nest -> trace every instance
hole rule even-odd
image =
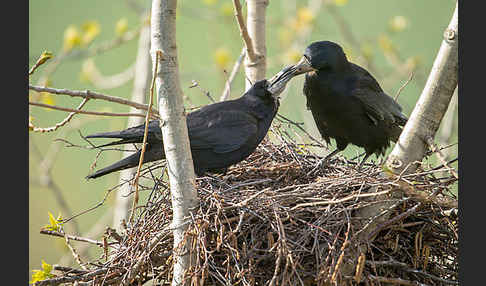
[[[458,223],[456,211],[458,199],[450,191],[451,185],[457,182],[457,178],[446,171],[446,167],[419,168],[416,173],[399,177],[383,175],[383,170],[374,163],[367,163],[359,171],[356,163],[337,156],[322,167],[319,163],[322,157],[315,154],[308,145],[295,143],[296,126],[277,119],[268,137],[249,158],[232,167],[223,175],[212,175],[196,179],[200,205],[189,220],[183,243],[191,243],[193,266],[185,275],[194,285],[458,285]],[[180,247],[174,248],[171,229],[172,215],[170,195],[167,183],[157,178],[145,206],[139,206],[137,216],[121,235],[111,232],[105,244],[106,256],[92,263],[89,270],[82,272],[63,272],[64,277],[86,277],[78,279],[79,285],[139,285],[153,279],[159,285],[170,285],[173,266],[173,251],[181,251]]]

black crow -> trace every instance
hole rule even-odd
[[[338,44],[328,41],[319,41],[311,44],[306,48],[303,56],[299,62],[290,68],[292,77],[306,72],[303,92],[307,100],[307,107],[312,113],[314,120],[321,135],[326,142],[330,144],[330,138],[335,139],[338,148],[322,159],[325,161],[340,151],[344,150],[349,143],[365,148],[366,154],[359,166],[363,164],[371,154],[383,155],[390,144],[390,140],[396,142],[403,129],[399,126],[404,126],[408,119],[402,112],[401,106],[392,98],[385,93],[372,75],[362,67],[348,61],[343,50]]]
[[[196,175],[201,177],[206,172],[218,172],[224,170],[228,167],[245,159],[253,152],[266,135],[279,106],[278,95],[285,89],[285,85],[291,78],[284,73],[289,69],[284,69],[270,80],[262,80],[255,83],[244,95],[237,99],[210,104],[188,114],[186,119],[193,162]],[[146,150],[144,154],[144,163],[164,159],[162,134],[158,120],[149,121]],[[99,133],[87,136],[87,138],[119,138],[120,140],[105,144],[98,147],[130,143],[143,143],[145,123],[122,131]],[[87,179],[100,177],[113,172],[133,167],[138,166],[141,150],[131,155],[86,177]]]

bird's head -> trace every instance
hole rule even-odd
[[[318,41],[311,44],[305,49],[304,54],[298,63],[292,66],[292,70],[293,76],[299,75],[307,72],[314,71],[321,71],[325,70],[334,71],[340,70],[348,64],[345,54],[341,46],[333,42],[329,41]]]
[[[255,82],[245,93],[245,95],[262,100],[264,102],[274,101],[277,97],[274,97],[272,92],[270,92],[269,88],[270,84],[266,79]]]

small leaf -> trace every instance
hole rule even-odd
[[[35,126],[34,127],[33,120],[34,119],[30,114],[29,116],[29,121],[28,125],[29,131],[33,131]]]
[[[52,53],[48,51],[44,51],[39,58],[36,64],[39,65],[43,64],[44,63],[48,60],[52,58],[53,56],[53,54]]]
[[[118,36],[122,36],[123,35],[127,32],[128,28],[128,20],[125,18],[120,18],[116,23],[115,27],[115,31]]]
[[[75,25],[71,25],[66,28],[66,29],[64,33],[64,49],[65,51],[69,51],[75,47],[80,45],[81,43],[81,35],[77,27],[73,26]]]
[[[28,282],[31,284],[35,284],[36,282],[55,277],[55,275],[53,274],[51,274],[52,268],[53,269],[52,265],[49,264],[42,260],[42,270],[33,270],[32,279],[32,280]]]
[[[389,21],[389,29],[393,32],[398,32],[402,31],[408,27],[408,21],[406,17],[402,16],[393,16]]]
[[[334,4],[337,6],[343,6],[347,4],[348,2],[348,0],[334,0]]]
[[[57,219],[55,218],[54,217],[51,212],[48,212],[49,218],[49,222],[50,224],[44,226],[44,230],[45,229],[53,231],[59,231],[62,225],[62,219],[61,214],[59,214]]]
[[[215,51],[214,55],[214,59],[216,64],[219,68],[224,69],[226,68],[228,64],[230,59],[230,55],[229,51],[225,48],[219,48]]]
[[[224,16],[230,17],[228,16],[233,16],[234,12],[234,10],[233,5],[229,2],[224,2],[219,9],[220,13]]]
[[[300,22],[305,25],[309,24],[315,19],[315,15],[313,11],[307,7],[302,7],[298,9],[297,13],[297,17]]]
[[[101,29],[99,23],[96,21],[86,21],[82,26],[83,34],[82,39],[82,43],[83,45],[87,45],[92,42],[97,35],[99,35]]]

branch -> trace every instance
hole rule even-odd
[[[83,237],[76,236],[70,235],[65,234],[60,232],[42,229],[41,228],[40,233],[43,234],[60,237],[64,238],[66,237],[71,240],[79,241],[97,245],[101,247],[103,246],[103,242],[102,241],[98,241],[96,240]]]
[[[55,125],[56,126],[45,128],[41,128],[33,126],[32,127],[32,131],[37,132],[47,132],[56,131],[58,128],[63,126],[69,122],[75,114],[79,113],[82,111],[80,109],[84,106],[89,99],[83,99],[83,100],[77,108],[72,112],[63,120]],[[54,108],[54,106],[38,103],[40,104],[32,104],[33,105],[43,106],[49,108],[58,109],[56,108],[58,107]],[[30,105],[32,103],[30,101],[29,103]]]
[[[62,107],[46,104],[34,102],[29,101],[29,105],[32,105],[62,111],[73,112],[69,115],[74,114],[79,114],[77,113],[83,114],[103,116],[132,116],[143,117],[147,116],[145,114],[135,113],[117,113],[105,112],[85,111],[81,110]],[[60,123],[56,124],[56,126],[48,128],[37,128],[36,130],[35,126],[33,131],[42,132],[46,132],[55,131],[59,126],[57,125],[63,125],[70,120],[66,120],[67,118]]]
[[[147,104],[142,104],[128,100],[118,97],[110,96],[88,90],[83,91],[77,90],[59,89],[47,87],[38,86],[30,85],[29,83],[29,89],[39,92],[47,92],[52,94],[61,95],[66,95],[74,97],[79,97],[91,99],[98,99],[130,106],[140,110],[147,110],[148,108]],[[152,113],[159,113],[157,109],[152,108]]]
[[[235,14],[239,28],[241,37],[242,37],[246,47],[246,53],[248,56],[251,62],[253,62],[257,60],[257,56],[254,49],[252,41],[250,37],[246,26],[242,15],[242,8],[239,0],[233,0],[233,3]]]
[[[150,111],[153,104],[153,96],[156,76],[158,71],[158,65],[159,61],[163,56],[162,52],[159,49],[156,53],[155,65],[153,74],[153,78],[150,91],[150,100],[147,114],[145,118],[145,127],[144,132],[141,152],[138,166],[133,184],[135,187],[135,192],[133,201],[132,210],[129,220],[129,223],[131,223],[139,198],[139,193],[138,184],[140,173],[144,158],[144,155],[146,150],[149,121],[150,115]]]
[[[230,95],[231,84],[233,81],[240,67],[246,53],[246,52],[245,48],[243,48],[240,54],[240,55],[234,65],[230,75],[228,79],[225,84],[225,88],[220,98],[220,101],[224,101],[228,99]]]

